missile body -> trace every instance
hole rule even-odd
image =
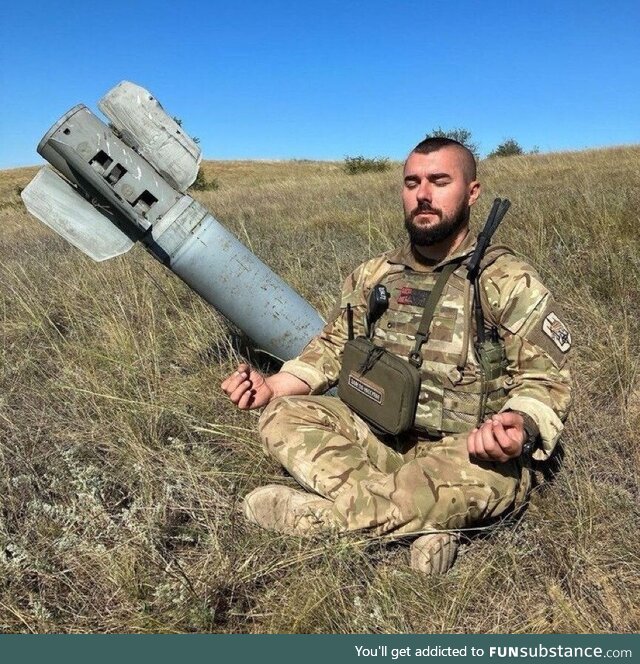
[[[38,145],[38,151],[63,177],[46,165],[21,193],[27,210],[97,262],[125,253],[138,241],[142,242],[150,252],[245,333],[259,349],[281,360],[295,357],[312,337],[321,330],[323,322],[317,311],[216,220],[207,209],[184,192],[196,177],[201,158],[199,148],[146,90],[126,81],[111,90],[100,102],[100,108],[110,121],[108,126],[83,105],[74,107],[55,123]]]

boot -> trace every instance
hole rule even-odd
[[[430,576],[444,574],[453,566],[458,548],[460,539],[458,535],[445,532],[438,532],[420,536],[411,543],[410,550],[410,568]]]
[[[247,520],[265,529],[287,534],[308,536],[333,528],[332,523],[335,519],[331,513],[333,503],[322,497],[281,485],[267,485],[256,489],[245,496],[243,503],[243,510]]]

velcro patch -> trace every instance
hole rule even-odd
[[[431,292],[406,286],[401,288],[398,298],[398,304],[424,307]]]
[[[571,334],[567,326],[564,322],[564,314],[561,307],[549,296],[542,312],[535,317],[535,323],[524,336],[529,341],[543,350],[558,368],[562,368],[566,361],[572,343]]]
[[[571,335],[567,327],[554,312],[549,312],[542,323],[542,330],[556,345],[563,353],[568,352],[571,347]]]
[[[351,388],[380,405],[384,402],[384,389],[368,380],[365,379],[357,375],[353,372],[351,372],[348,377],[348,383]]]

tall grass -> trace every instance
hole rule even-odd
[[[358,537],[305,540],[263,532],[244,522],[237,509],[242,495],[261,483],[291,480],[262,453],[256,431],[257,414],[232,410],[217,387],[239,358],[231,329],[219,315],[138,247],[124,257],[96,265],[25,213],[18,196],[35,169],[1,172],[0,176],[0,630],[28,632],[191,632],[632,632],[640,627],[638,528],[639,523],[640,333],[637,296],[640,291],[640,147],[607,150],[498,159],[480,164],[484,193],[474,218],[483,219],[495,195],[510,197],[514,205],[496,239],[527,255],[565,305],[575,341],[576,400],[564,438],[564,461],[555,479],[533,494],[529,509],[509,525],[480,533],[464,550],[452,572],[440,579],[425,578],[407,568],[405,545]],[[197,195],[213,214],[326,315],[343,278],[361,261],[403,241],[399,196],[400,168],[349,177],[339,162],[206,162],[203,175],[220,186]]]

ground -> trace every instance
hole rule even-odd
[[[479,168],[485,190],[474,219],[483,218],[495,196],[509,197],[514,205],[495,238],[529,257],[566,308],[573,334],[576,399],[563,441],[565,455],[555,480],[533,494],[529,509],[511,524],[478,533],[449,575],[435,580],[409,570],[403,544],[357,537],[301,540],[260,531],[241,518],[237,503],[246,492],[265,482],[293,482],[262,453],[256,431],[257,414],[233,411],[218,386],[238,360],[238,346],[226,321],[140,248],[104,264],[95,264],[25,213],[18,195],[36,169],[3,171],[0,178],[0,631],[65,632],[517,632],[638,632],[640,583],[637,537],[639,523],[640,327],[637,298],[640,291],[640,147],[616,149],[484,160]],[[196,193],[216,217],[326,315],[344,277],[362,260],[394,246],[403,238],[400,201],[400,164],[380,173],[347,175],[338,163],[288,162],[206,162],[205,175],[219,183],[218,189]]]

